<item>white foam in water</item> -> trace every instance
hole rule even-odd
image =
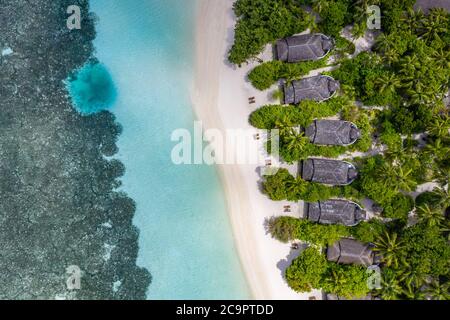
[[[3,55],[1,56],[6,56],[12,54],[13,52],[14,51],[10,48],[8,47],[4,49],[3,49],[1,53]]]

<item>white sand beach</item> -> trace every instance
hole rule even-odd
[[[245,65],[240,69],[227,63],[227,53],[232,44],[235,19],[232,9],[233,0],[200,0],[197,23],[196,40],[196,70],[192,98],[197,117],[202,121],[205,128],[230,129],[250,129],[258,132],[248,124],[248,117],[252,111],[270,102],[267,92],[260,92],[253,88],[246,79],[247,72],[253,68],[255,64]],[[317,299],[321,299],[321,293],[317,291],[303,294],[296,293],[288,287],[283,277],[284,270],[299,253],[291,251],[290,244],[284,244],[273,239],[265,232],[264,223],[266,218],[277,215],[285,215],[282,207],[288,203],[270,201],[259,189],[258,184],[260,177],[257,165],[218,165],[226,196],[228,210],[236,244],[244,271],[254,299],[308,299],[313,296]],[[269,47],[260,57],[267,60],[272,55]],[[293,206],[292,215],[298,215],[299,208],[298,204],[289,204]],[[249,105],[248,97],[256,97],[256,104]],[[255,140],[262,148],[264,140]]]

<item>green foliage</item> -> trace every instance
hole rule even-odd
[[[400,219],[407,219],[408,213],[411,212],[414,207],[414,201],[412,197],[405,195],[401,193],[397,193],[393,198],[391,202],[384,205],[383,216],[387,218]]]
[[[250,124],[255,127],[261,129],[272,129],[276,127],[276,122],[286,119],[290,122],[292,126],[301,126],[305,127],[312,123],[313,119],[333,116],[350,103],[347,98],[338,96],[321,103],[309,100],[301,102],[298,106],[292,105],[285,106],[281,105],[272,105],[264,106],[258,109],[251,114],[249,120]]]
[[[435,276],[448,276],[450,271],[450,247],[443,236],[439,227],[437,226],[430,227],[423,224],[418,224],[404,230],[402,237],[405,244],[405,248],[403,252],[404,258],[412,269],[416,270],[422,274],[429,274]]]
[[[286,280],[289,286],[294,290],[298,292],[309,292],[315,288],[320,288],[323,278],[327,271],[328,263],[325,257],[317,248],[309,247],[302,252],[298,258],[294,259],[291,265],[286,269],[285,274]]]
[[[340,67],[332,72],[332,76],[340,82],[344,91],[348,94],[362,101],[367,105],[398,105],[400,101],[400,97],[395,90],[390,90],[390,86],[395,84],[389,84],[389,71],[380,64],[381,60],[376,54],[363,52],[353,59],[349,59],[345,60],[341,63]],[[380,91],[379,88],[387,84],[386,90]],[[385,82],[379,82],[383,80]]]
[[[229,53],[229,62],[240,65],[261,52],[266,44],[287,36],[304,31],[312,24],[312,17],[302,10],[299,5],[295,1],[285,0],[238,0],[233,5],[235,13],[237,17],[237,23],[235,29],[235,38],[234,43]]]
[[[366,159],[360,168],[360,177],[355,187],[365,196],[373,200],[384,208],[384,216],[391,218],[396,218],[405,219],[410,211],[413,209],[413,202],[412,198],[401,193],[402,190],[410,191],[414,189],[417,184],[413,177],[413,173],[412,169],[408,169],[406,165],[402,166],[396,166],[388,162],[382,156],[377,156]]]
[[[268,89],[280,79],[284,79],[287,81],[297,80],[306,75],[312,70],[327,66],[326,65],[326,57],[316,61],[310,61],[295,63],[286,63],[278,60],[266,62],[254,68],[248,75],[250,81],[254,87],[260,90]]]
[[[440,197],[434,192],[423,192],[415,199],[415,203],[416,207],[427,205],[431,207],[437,207],[439,203]]]
[[[264,176],[263,187],[264,193],[268,195],[270,199],[277,201],[285,200],[294,201],[302,200],[312,202],[329,199],[333,197],[339,197],[343,192],[343,188],[339,187],[333,187],[315,183],[307,182],[299,178],[295,178],[289,173],[287,169],[281,168],[273,175]],[[290,187],[293,185],[298,185],[295,189]]]
[[[348,14],[351,1],[338,1],[332,0],[327,2],[322,1],[322,5],[320,7],[316,6],[322,20],[319,24],[320,30],[325,34],[337,37],[345,25],[351,23],[351,16],[352,15]]]
[[[389,121],[398,133],[404,134],[408,134],[424,132],[430,125],[434,115],[433,109],[429,108],[429,106],[423,105],[412,105],[410,106],[399,106],[389,109],[385,110],[381,116],[385,121]]]
[[[267,176],[264,177],[263,188],[264,193],[268,195],[271,200],[279,201],[284,200],[289,198],[287,190],[287,185],[291,182],[295,180],[293,176],[289,172],[287,169],[279,169],[276,174]]]
[[[350,229],[351,235],[355,238],[362,242],[367,243],[371,243],[375,241],[386,229],[386,225],[382,221],[373,219],[371,220],[362,222],[356,226]]]
[[[365,297],[370,291],[367,284],[368,280],[368,275],[367,270],[364,266],[348,265],[342,265],[333,263],[329,263],[329,268],[322,282],[322,289],[326,291],[348,299]]]
[[[322,18],[317,27],[322,32],[333,37],[337,43],[334,52],[340,56],[340,67],[329,74],[340,81],[344,95],[321,103],[306,101],[296,106],[265,106],[250,114],[250,124],[261,129],[279,128],[280,132],[280,154],[285,161],[292,162],[312,156],[336,157],[348,151],[369,151],[374,131],[386,149],[382,154],[370,158],[354,159],[358,166],[359,178],[348,187],[331,187],[304,181],[291,175],[284,168],[272,176],[265,176],[263,183],[264,191],[272,200],[307,201],[311,202],[338,197],[353,199],[369,198],[382,207],[384,217],[393,220],[387,224],[376,218],[353,227],[322,225],[303,220],[287,217],[272,218],[267,226],[273,237],[283,241],[300,240],[322,247],[344,237],[352,236],[360,241],[375,243],[382,256],[383,281],[379,296],[384,299],[448,299],[450,260],[450,247],[448,243],[449,224],[442,214],[450,205],[450,198],[446,189],[450,176],[450,121],[448,108],[441,102],[450,82],[450,15],[443,10],[433,9],[428,16],[410,9],[416,0],[379,0],[383,15],[383,32],[378,36],[373,52],[364,52],[351,59],[342,58],[353,51],[355,45],[338,35],[344,26],[353,23],[355,34],[363,34],[367,1],[339,0],[316,1],[312,0],[239,0],[241,7],[235,9],[239,18],[236,42],[230,54],[230,61],[240,64],[260,52],[264,44],[300,31],[290,32],[294,28],[314,27],[310,18],[300,23],[284,17],[306,15],[298,6],[311,5]],[[302,252],[285,273],[289,284],[295,291],[310,291],[313,287],[348,298],[367,294],[366,273],[363,267],[338,265],[327,261],[322,253],[313,247]],[[362,131],[361,140],[349,147],[314,146],[301,134],[291,128],[296,126],[307,127],[314,119],[327,117],[340,114],[341,119],[354,122]],[[256,88],[266,89],[281,78],[289,80],[295,79],[320,66],[312,63],[286,64],[279,62],[269,62],[256,67],[248,76]],[[422,193],[415,201],[406,193],[415,190],[418,185],[430,181],[437,181],[441,187],[432,192]],[[356,108],[351,100],[363,101],[364,105],[384,106],[383,111],[369,111]],[[415,207],[419,223],[411,226],[407,224],[407,215]],[[419,144],[411,134],[427,132],[425,147]],[[287,20],[283,26],[277,27],[282,19]],[[247,10],[250,5],[261,6]],[[271,17],[277,10],[279,17]]]
[[[354,43],[340,36],[337,36],[333,39],[335,39],[335,52],[339,54],[340,55],[348,54],[352,54],[354,53],[356,48],[355,47]]]

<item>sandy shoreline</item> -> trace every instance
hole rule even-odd
[[[205,128],[216,128],[220,130],[240,128],[257,131],[248,124],[248,116],[255,109],[269,102],[266,92],[258,92],[245,80],[245,76],[252,67],[251,65],[237,69],[226,62],[227,53],[232,42],[235,19],[232,10],[233,0],[199,0],[196,35],[196,61],[194,84],[192,91],[192,100],[197,117],[202,121]],[[313,295],[319,300],[321,296],[319,292],[304,294],[295,293],[287,285],[282,276],[284,269],[298,253],[290,251],[290,244],[283,244],[266,235],[264,225],[264,218],[281,214],[284,203],[271,201],[260,192],[257,184],[259,177],[257,165],[219,165],[218,169],[224,187],[228,211],[238,252],[253,298],[258,299],[307,299]],[[256,96],[256,103],[250,106],[247,99],[251,96]],[[263,140],[254,142],[262,144]]]

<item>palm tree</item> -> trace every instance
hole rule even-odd
[[[444,9],[440,8],[432,8],[427,18],[423,20],[423,27],[422,25],[423,31],[422,36],[425,40],[430,41],[434,39],[440,39],[440,34],[446,33],[447,29],[448,20],[447,13]]]
[[[433,98],[433,93],[427,91],[423,91],[419,90],[416,86],[416,88],[410,89],[405,92],[408,94],[412,104],[429,104],[432,102]]]
[[[381,93],[387,92],[391,92],[393,93],[397,91],[395,90],[401,86],[401,84],[400,80],[395,74],[395,73],[390,72],[384,74],[379,78],[375,81],[375,83],[378,87]]]
[[[402,296],[404,292],[399,280],[394,272],[390,270],[386,270],[388,271],[383,272],[382,282],[381,283],[381,287],[382,287],[380,292],[378,295],[384,300],[398,300]]]
[[[445,144],[444,144],[440,138],[436,138],[432,143],[428,143],[425,147],[424,150],[425,154],[426,154],[430,155],[433,159],[437,159],[440,160],[445,158],[450,152],[450,147],[449,147]]]
[[[450,295],[449,291],[450,283],[448,282],[442,283],[441,284],[439,280],[435,280],[431,282],[426,291],[427,296],[432,300],[450,300]]]
[[[442,69],[446,69],[450,67],[450,52],[447,47],[445,50],[442,47],[434,52],[432,56],[437,66]]]
[[[411,26],[412,29],[417,30],[421,28],[424,20],[426,17],[422,10],[420,9],[416,11],[411,8],[409,9],[408,10],[407,15],[402,20],[402,21]]]
[[[424,223],[431,227],[432,226],[440,226],[445,219],[442,210],[435,208],[431,208],[428,204],[424,204],[424,205],[418,207],[417,210],[417,214],[419,218],[419,222]]]
[[[380,175],[384,180],[384,185],[388,188],[394,189],[396,192],[401,190],[409,192],[415,190],[417,184],[415,180],[413,179],[412,174],[413,173],[412,169],[404,169],[400,166],[396,166],[385,163],[379,168]]]
[[[437,205],[438,203],[438,206],[444,209],[444,210],[450,207],[450,193],[448,189],[449,188],[436,188],[431,192],[439,199]]]
[[[288,151],[292,152],[294,151],[301,152],[305,147],[309,141],[309,138],[305,137],[303,133],[300,133],[294,130],[291,130],[285,137],[285,143],[286,141]]]
[[[409,55],[401,59],[400,64],[400,72],[406,75],[415,74],[421,67],[421,62],[416,54],[412,54],[414,55]]]
[[[386,267],[390,267],[392,265],[397,268],[399,264],[400,259],[404,245],[403,241],[399,239],[396,233],[390,234],[386,232],[375,241],[375,247],[373,250],[380,253],[382,257],[382,260]]]
[[[450,124],[450,118],[448,115],[444,115],[441,117],[436,118],[430,126],[429,125],[428,131],[431,135],[439,138],[443,138],[449,136]]]
[[[392,162],[396,162],[397,161],[402,162],[406,159],[405,158],[409,156],[406,149],[402,146],[400,147],[390,148],[385,152],[386,158]]]
[[[425,283],[426,277],[427,276],[422,273],[421,273],[411,266],[406,260],[407,259],[402,259],[401,266],[401,272],[399,278],[400,281],[405,284],[408,289],[410,289],[415,288],[415,289],[419,288]],[[411,290],[409,290],[409,293],[411,293]]]
[[[283,116],[281,119],[277,119],[275,122],[275,129],[276,127],[279,131],[279,135],[282,137],[286,136],[291,130],[291,129],[293,125],[291,121],[287,116]]]
[[[385,52],[390,49],[394,47],[394,44],[387,34],[383,33],[377,37],[376,40],[375,44],[375,48],[381,52]]]
[[[289,180],[286,184],[286,189],[288,193],[288,194],[297,195],[295,196],[300,195],[305,192],[306,188],[306,185],[304,180],[299,177],[298,177],[295,179]]]
[[[407,285],[406,289],[403,290],[403,294],[410,300],[426,300],[426,295],[420,288],[412,287],[408,287]]]

